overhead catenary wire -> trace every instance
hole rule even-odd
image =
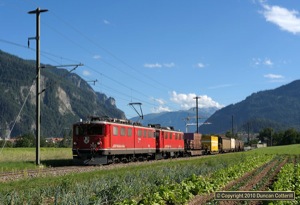
[[[97,42],[96,42],[91,38],[88,36],[75,26],[68,22],[64,19],[59,17],[54,11],[50,11],[48,15],[52,15],[65,25],[70,28],[81,36],[93,45],[100,49],[112,57],[116,60],[132,70],[139,75],[143,76],[143,78],[137,78],[136,76],[132,75],[128,72],[126,72],[118,66],[101,58],[101,62],[127,75],[131,78],[136,80],[143,84],[147,84],[146,85],[159,90],[164,90],[171,89],[168,85],[164,85],[159,81],[151,76],[146,76],[140,72],[135,68],[132,66],[127,62],[119,57],[109,50],[105,48]],[[65,39],[69,41],[73,44],[80,48],[80,50],[82,50],[90,54],[94,54],[92,52],[84,46],[76,41],[74,41],[66,36],[66,35],[47,23],[47,21],[43,21],[43,25],[51,29],[60,35]],[[147,98],[148,99],[153,99],[153,97],[147,96],[145,93],[138,90],[134,88],[132,88],[127,85],[126,84],[125,88],[130,89],[130,91],[135,93]],[[50,53],[42,52],[41,52],[43,56],[50,55],[53,57],[59,58],[59,56]],[[117,80],[111,78],[107,75],[101,73],[101,75],[108,79],[114,81],[112,82],[117,82]],[[37,3],[35,2],[31,2],[30,0],[30,4],[37,5]],[[168,104],[167,102],[165,105],[171,108],[173,107]],[[157,85],[158,86],[159,86],[163,89],[158,89]],[[142,80],[146,78],[150,80]],[[122,82],[118,80],[119,84]],[[23,44],[22,47],[24,47]],[[91,69],[91,67],[88,68]],[[95,69],[92,70],[95,71]],[[157,104],[154,105],[157,106]],[[133,93],[131,94],[134,95]]]
[[[144,78],[145,76],[145,74],[141,74],[139,71],[124,60],[119,57],[109,50],[100,45],[99,43],[93,40],[84,33],[79,29],[69,23],[65,20],[61,18],[53,12],[52,11],[52,15],[56,17],[60,22],[62,22],[73,30],[77,33],[79,34],[93,45],[99,48],[108,54],[112,57],[126,66],[132,70],[133,70]],[[150,80],[157,83],[155,84],[159,84],[164,90],[165,88],[172,89],[167,85],[165,85],[150,76],[147,75],[147,78],[152,79]],[[127,74],[126,72],[121,70],[114,66],[114,67],[118,69],[119,71],[124,72]],[[75,42],[75,44],[80,45],[78,46],[82,47],[81,45]],[[69,38],[66,39],[70,40]],[[73,40],[72,42],[74,42]],[[106,61],[105,63],[107,63]],[[153,84],[152,85],[153,87]]]
[[[154,107],[158,105],[145,100],[143,100],[133,96],[133,92],[134,92],[149,99],[150,97],[148,96],[144,93],[132,88],[124,83],[114,79],[115,78],[110,77],[107,75],[101,72],[100,72],[92,67],[87,65],[85,65],[85,66],[94,72],[99,74],[109,80],[122,86],[123,87],[125,87],[130,90],[131,94],[132,95],[128,95],[127,93],[120,92],[120,91],[103,84],[102,85],[102,86],[114,91],[114,92],[122,95],[128,97],[126,104],[134,99],[143,103],[144,106],[148,106],[147,105],[151,107],[154,106]],[[47,52],[41,51],[41,55],[51,61],[57,64],[60,63],[49,57],[47,56],[51,56],[55,58],[60,58],[70,61],[74,62],[78,62],[78,61],[56,55],[49,52]],[[0,38],[0,42],[1,42],[16,46],[26,49],[30,49],[31,51],[35,51],[35,49],[31,48],[26,48],[28,47],[17,43],[1,39]],[[58,67],[56,66],[50,66],[53,67]],[[124,98],[122,99],[125,101],[126,101]],[[168,106],[171,108],[172,108],[172,106]],[[98,87],[100,86],[95,86]]]
[[[34,81],[36,80],[34,80],[25,99],[22,105],[16,118],[15,119],[13,124],[7,135],[5,141],[4,139],[4,143],[0,151],[0,155],[1,154],[6,144],[6,139],[9,139],[12,132],[18,119],[19,119],[22,111],[28,99],[32,89],[34,86],[36,82]]]
[[[122,59],[120,58],[116,55],[93,40],[77,28],[65,20],[61,18],[52,11],[50,15],[52,15],[56,17],[60,22],[62,22],[69,27],[74,31],[79,34],[84,38],[89,41],[92,45],[96,46],[107,53],[115,59],[128,67],[133,70],[138,74],[142,76],[144,80],[146,74],[142,74],[132,66]],[[149,85],[150,87],[158,89],[155,85],[159,85],[164,89],[169,88],[167,89],[171,90],[173,89],[168,86],[163,84],[150,76],[146,75],[146,78],[151,80],[149,81],[141,80],[141,79],[134,77],[136,76],[129,75],[129,73],[108,62],[103,59],[100,61],[118,70],[126,75],[128,75],[141,83]],[[50,27],[65,38],[67,40],[71,42],[77,46],[86,51],[90,54],[94,54],[80,44],[71,40],[59,31],[50,26],[48,27]],[[155,84],[151,84],[148,82],[155,82]],[[150,98],[149,96],[146,97]]]
[[[141,83],[146,84],[151,87],[156,89],[160,89],[158,87],[153,84],[152,84],[147,81],[141,80],[145,78],[145,75],[143,75],[134,68],[127,63],[121,59],[119,58],[111,52],[101,46],[96,42],[94,42],[89,38],[77,29],[69,24],[66,23],[66,25],[68,25],[77,32],[83,36],[94,45],[96,45],[100,48],[106,52],[114,58],[125,65],[130,68],[143,77],[142,79],[136,77],[123,70],[109,62],[104,59],[101,59],[101,63],[102,62],[107,65],[128,76],[136,80]],[[93,55],[93,53],[91,51],[75,41],[72,40],[67,36],[61,32],[51,26],[47,24],[46,23],[47,26],[60,35],[65,39],[68,41],[69,41],[81,49],[85,51],[91,55]],[[146,77],[157,84],[160,84],[164,89],[169,86],[163,85],[160,82],[153,78],[147,75]],[[62,22],[64,22],[63,19]]]

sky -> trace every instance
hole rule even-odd
[[[220,108],[240,102],[253,93],[265,90],[273,89],[299,79],[300,73],[300,5],[298,0],[191,0],[187,1],[181,0],[84,0],[0,0],[0,50],[4,51],[25,59],[36,60],[35,41],[31,40],[28,48],[28,38],[36,36],[36,15],[27,13],[38,8],[49,10],[40,15],[40,40],[41,62],[53,65],[65,65],[84,64],[74,71],[90,84],[93,89],[115,99],[117,107],[125,112],[127,118],[138,116],[128,103],[141,102],[144,114],[166,111],[185,110],[196,106],[196,97],[200,97],[198,103],[200,109],[215,106]],[[69,70],[74,67],[64,67]]]

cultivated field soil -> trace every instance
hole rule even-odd
[[[35,149],[23,148],[6,148],[0,151],[0,204],[179,204],[290,204],[300,204],[300,145],[283,146],[262,148],[245,152],[241,152],[188,158],[182,158],[124,164],[117,164],[105,166],[74,166],[72,162],[71,149],[51,148],[41,150],[41,158],[42,166],[35,166]],[[280,197],[275,200],[216,200],[216,193],[221,191],[232,192],[245,191],[249,193],[258,193],[258,191],[270,191],[274,192],[285,191],[292,191],[295,195],[295,200],[286,200]]]

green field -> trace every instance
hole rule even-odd
[[[36,152],[35,148],[5,148],[0,151],[0,172],[14,171],[26,169],[31,169],[40,168],[35,166]],[[41,148],[40,150],[41,160],[41,164],[46,167],[63,166],[67,166],[72,164],[72,150],[69,148]]]
[[[191,197],[192,194],[202,193],[201,190],[192,189],[191,181],[206,179],[203,183],[205,183],[213,177],[212,184],[204,184],[203,193],[209,190],[213,191],[217,187],[223,186],[230,180],[234,179],[224,175],[224,169],[233,172],[230,176],[235,177],[239,177],[234,175],[240,171],[233,171],[243,166],[246,171],[262,163],[267,163],[269,159],[280,156],[281,158],[295,156],[299,159],[300,153],[300,145],[291,145],[266,148],[262,148],[246,152],[234,153],[178,160],[169,160],[159,161],[115,169],[72,174],[58,177],[43,177],[31,179],[25,177],[24,180],[12,182],[2,183],[0,187],[0,204],[23,204],[29,202],[33,204],[102,204],[113,204],[117,202],[120,204],[137,204],[138,201],[144,200],[145,204],[150,203],[151,200],[156,201],[164,201],[166,196],[175,204],[181,204]],[[25,168],[34,167],[35,153],[35,149],[20,149],[12,148],[10,149],[4,149],[1,154],[0,165],[3,169],[12,170]],[[46,166],[60,165],[71,162],[71,150],[58,148],[43,148],[42,153],[42,163]],[[250,162],[254,164],[248,167],[242,164],[250,164]],[[223,176],[224,180],[222,181],[219,176]],[[170,190],[177,190],[178,193]],[[12,166],[8,166],[11,162]]]

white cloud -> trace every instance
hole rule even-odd
[[[154,107],[152,110],[153,113],[168,112],[170,112],[172,110],[170,109],[169,108],[162,105],[157,106],[159,107]]]
[[[148,63],[144,64],[144,67],[151,68],[161,68],[165,67],[166,68],[170,68],[175,67],[175,63],[171,62],[172,63],[162,63],[164,64],[160,63]]]
[[[158,104],[163,105],[166,103],[165,100],[161,99],[152,99],[158,103]]]
[[[204,68],[205,66],[205,64],[201,63],[197,63],[196,67],[200,68]]]
[[[300,33],[300,18],[298,17],[299,13],[298,11],[294,10],[289,10],[285,8],[278,6],[272,6],[262,3],[264,10],[262,13],[267,21],[275,24],[280,27],[280,29],[290,32],[294,34]]]
[[[161,68],[162,66],[162,65],[158,63],[152,64],[146,63],[145,65],[144,63],[144,67],[151,68]]]
[[[111,23],[109,21],[104,19],[103,22],[104,24],[109,25]]]
[[[267,74],[263,76],[266,78],[268,78],[274,80],[274,79],[278,80],[279,79],[283,79],[284,77],[285,76],[274,74]]]
[[[83,72],[84,77],[85,76],[90,76],[91,74],[89,71],[85,70]]]
[[[166,63],[162,64],[165,66],[163,67],[171,68],[175,66],[175,63],[171,62],[172,63]]]
[[[196,107],[196,100],[195,98],[197,95],[193,93],[185,94],[177,94],[174,90],[171,95],[172,95],[170,100],[175,103],[180,105],[182,109],[189,109],[195,107]],[[216,102],[206,95],[202,95],[198,100],[198,107],[201,108],[216,107],[221,108],[224,106]]]
[[[257,66],[261,64],[261,59],[259,58],[253,58],[252,60],[254,65]]]
[[[165,102],[166,104],[165,100],[161,99],[154,99],[153,97],[153,100],[157,102],[159,104],[158,106],[153,108],[152,111],[153,113],[166,112],[170,112],[171,110],[169,107],[165,106]]]
[[[97,59],[95,60],[100,59],[101,59],[101,56],[99,55],[95,55],[94,54],[93,59]]]
[[[266,58],[263,60],[259,58],[253,58],[252,61],[254,66],[258,66],[265,65],[271,67],[274,65],[273,61],[271,59],[267,58]]]
[[[264,64],[270,66],[274,65],[273,64],[273,62],[269,59],[265,59]]]

